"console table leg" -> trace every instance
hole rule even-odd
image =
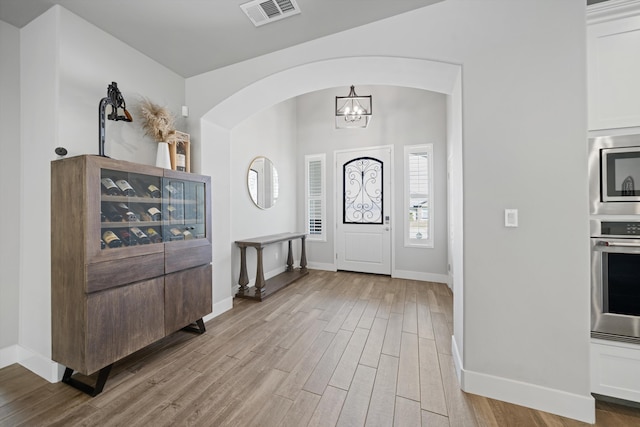
[[[262,299],[265,293],[265,283],[263,267],[263,248],[259,247],[261,248],[256,248],[257,254],[257,266],[255,286],[255,297]]]
[[[248,289],[247,285],[249,282],[246,264],[246,247],[240,247],[240,253],[241,257],[240,268],[239,285],[238,296],[244,296]]]
[[[302,272],[306,272],[307,270],[306,265],[307,267],[306,250],[305,244],[306,236],[301,237],[301,253],[300,268]]]
[[[292,246],[292,242],[290,239],[288,242],[288,251],[287,264],[286,271],[291,272],[289,271],[293,271],[294,267],[293,266],[293,261]]]

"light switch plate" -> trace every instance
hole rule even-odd
[[[518,227],[518,210],[516,209],[505,209],[504,214],[505,227]]]

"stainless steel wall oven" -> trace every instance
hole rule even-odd
[[[591,336],[598,338],[621,341],[640,343],[640,221],[612,220],[591,219],[591,298],[592,302],[591,317]]]

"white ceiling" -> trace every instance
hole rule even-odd
[[[188,77],[301,43],[435,3],[444,0],[297,0],[301,14],[256,28],[238,6],[249,0],[0,0],[0,20],[21,28],[55,4],[60,5],[148,56],[184,77]],[[365,39],[345,43],[368,43]]]

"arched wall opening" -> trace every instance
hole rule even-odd
[[[201,173],[212,176],[213,230],[213,287],[214,304],[212,318],[232,307],[235,274],[231,270],[231,255],[234,247],[230,234],[232,215],[230,211],[230,157],[231,129],[255,113],[291,98],[307,93],[332,87],[356,85],[379,85],[402,86],[447,94],[447,133],[448,207],[449,279],[452,284],[454,296],[454,339],[451,343],[459,379],[463,363],[463,304],[464,300],[463,277],[463,239],[462,117],[461,66],[435,61],[394,57],[351,57],[319,61],[291,68],[256,81],[214,106],[200,118],[200,151]]]

